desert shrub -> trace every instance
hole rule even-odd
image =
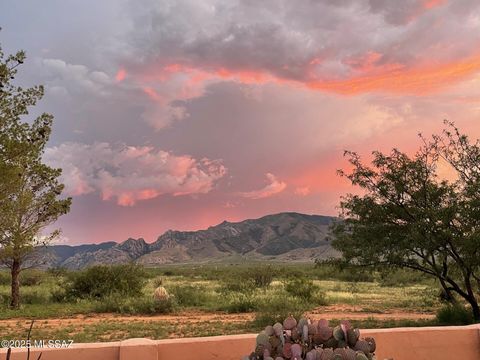
[[[219,306],[218,310],[224,311],[228,313],[245,313],[255,311],[257,308],[257,303],[254,297],[245,294],[239,293],[235,293],[230,295],[227,301]]]
[[[474,323],[473,315],[471,310],[462,305],[458,304],[450,304],[443,307],[437,311],[436,319],[440,325],[466,325]]]
[[[163,275],[166,276],[173,276],[175,275],[173,271],[169,270],[167,270],[163,272]]]
[[[256,286],[253,280],[248,278],[238,282],[238,279],[226,279],[221,282],[220,287],[216,291],[225,295],[234,292],[243,294],[248,293],[255,291]]]
[[[19,281],[21,286],[34,286],[38,285],[45,279],[46,275],[46,273],[38,270],[25,270],[20,273]]]
[[[102,313],[114,313],[138,315],[145,314],[145,315],[158,314],[165,314],[173,312],[175,308],[175,303],[173,299],[169,299],[161,302],[155,301],[151,298],[142,296],[143,297],[130,297],[126,298],[118,294],[114,294],[106,297],[100,301],[97,302],[94,308],[94,311]]]
[[[70,299],[67,292],[65,288],[58,287],[54,287],[50,292],[50,301],[56,303],[61,303],[69,301]]]
[[[307,303],[298,299],[287,296],[275,296],[258,303],[258,306],[254,321],[255,325],[261,327],[273,324],[277,322],[282,322],[287,316],[292,315],[296,318],[300,318],[309,308]]]
[[[345,264],[337,259],[323,260],[325,261],[317,260],[315,263],[315,271],[318,279],[328,279],[351,282],[375,282],[375,273],[373,269],[356,266],[349,264]]]
[[[69,272],[66,268],[62,267],[53,267],[49,269],[48,268],[47,273],[50,275],[55,278],[60,278],[65,277],[67,276]]]
[[[182,285],[177,285],[168,287],[168,293],[174,297],[176,303],[181,306],[188,307],[193,307],[202,306],[209,302],[210,298],[209,294],[205,292],[205,289],[200,286],[196,285],[189,285],[186,284]]]
[[[22,304],[45,304],[49,303],[50,297],[49,299],[49,295],[38,291],[30,291],[32,292],[27,292],[21,293],[20,298],[22,300],[20,300]]]
[[[0,294],[0,305],[7,306],[9,305],[10,301],[10,296],[7,294]]]
[[[321,290],[319,286],[314,283],[313,281],[306,278],[294,278],[288,280],[284,282],[284,287],[287,293],[294,297],[312,304],[319,305],[327,305],[326,295],[324,291]]]
[[[288,280],[284,284],[285,290],[291,295],[307,301],[311,300],[315,293],[320,290],[318,286],[313,283],[313,281],[303,278],[296,278]]]
[[[419,272],[407,269],[398,269],[394,270],[386,270],[380,271],[378,281],[380,285],[385,287],[400,286],[423,283],[428,280],[424,274]]]
[[[259,288],[265,288],[269,286],[273,280],[274,279],[273,270],[270,266],[266,266],[268,267],[251,268],[247,273],[247,280],[248,280],[252,281],[255,286]]]
[[[141,294],[145,281],[145,274],[142,266],[134,264],[128,264],[124,265],[116,265],[112,266],[98,265],[70,275],[70,282],[67,286],[67,296],[77,298],[103,298],[113,295],[118,295],[126,297],[133,296],[137,296]]]
[[[335,277],[337,280],[351,282],[375,282],[375,275],[373,270],[369,270],[357,268],[347,268],[349,269],[344,269],[338,272]]]
[[[10,285],[11,283],[11,276],[9,272],[7,271],[0,271],[0,285]]]
[[[156,277],[152,280],[152,284],[154,288],[159,288],[157,287],[163,286],[163,278],[161,277]]]

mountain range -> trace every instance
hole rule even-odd
[[[192,231],[178,231],[168,230],[152,243],[148,243],[142,238],[136,239],[130,238],[121,243],[111,242],[76,246],[62,245],[53,245],[37,249],[35,258],[41,259],[42,267],[63,267],[69,269],[79,269],[98,264],[116,264],[134,261],[143,265],[152,267],[164,264],[197,262],[247,260],[310,261],[317,258],[324,258],[337,255],[336,251],[330,246],[329,228],[336,218],[328,216],[310,215],[291,212],[286,212],[255,219],[250,219],[239,222],[223,222],[204,230]]]

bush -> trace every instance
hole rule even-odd
[[[218,292],[225,295],[233,292],[242,294],[251,293],[256,290],[256,285],[252,279],[246,279],[241,281],[230,279],[223,281],[217,291]]]
[[[9,295],[5,294],[0,294],[0,304],[4,306],[8,306],[10,304],[10,300],[11,300]]]
[[[49,296],[43,293],[36,291],[32,291],[34,292],[21,293],[20,298],[20,302],[23,304],[45,304],[49,303]]]
[[[60,278],[65,277],[67,276],[69,272],[66,268],[62,267],[52,267],[47,270],[48,274],[55,278]]]
[[[50,298],[51,302],[58,303],[68,302],[69,298],[67,291],[63,288],[57,288],[59,287],[52,289],[50,292]]]
[[[176,285],[168,288],[168,293],[174,297],[176,303],[181,306],[188,307],[196,307],[204,305],[209,301],[210,297],[201,286],[195,285],[188,285]]]
[[[228,313],[245,313],[255,311],[257,308],[257,304],[254,297],[239,293],[235,293],[237,294],[231,295],[227,303],[219,307],[218,310],[224,311]]]
[[[315,268],[316,273],[318,279],[329,279],[350,282],[375,282],[375,274],[373,269],[344,264],[337,260],[327,260],[325,261],[316,261]]]
[[[46,276],[47,275],[43,272],[38,270],[31,270],[27,271],[23,271],[21,272],[19,277],[20,285],[23,286],[34,286],[38,285],[43,281]]]
[[[438,310],[436,317],[437,320],[440,325],[468,325],[474,323],[474,319],[471,310],[462,305],[458,304],[450,305],[445,306]]]
[[[264,267],[253,267],[249,269],[243,274],[242,279],[238,279],[241,281],[244,280],[249,281],[253,283],[255,287],[260,288],[266,288],[270,285],[274,278],[274,269],[270,266],[266,266]]]
[[[380,271],[380,275],[379,282],[380,286],[388,287],[397,286],[404,286],[414,284],[424,283],[427,279],[425,275],[417,271],[412,270],[408,269],[404,269],[388,270],[389,269]]]
[[[298,299],[286,296],[279,297],[273,297],[258,304],[258,309],[256,313],[254,322],[256,326],[262,327],[273,324],[277,322],[282,322],[287,316],[291,315],[298,319],[309,309],[308,304],[302,301],[298,301]]]
[[[320,290],[318,286],[313,283],[313,281],[303,278],[297,278],[286,281],[284,285],[287,292],[291,295],[299,298],[306,301],[310,301],[316,293]]]
[[[116,294],[107,297],[97,303],[94,310],[97,312],[114,313],[138,315],[143,314],[147,315],[158,314],[165,314],[173,312],[175,309],[175,303],[173,299],[169,299],[162,301],[155,301],[150,298],[144,297],[134,298],[132,297],[126,298]]]
[[[7,271],[0,271],[0,285],[10,285],[11,283],[11,276],[9,272]]]
[[[139,296],[142,292],[143,287],[145,283],[145,273],[143,267],[133,264],[121,265],[108,266],[100,265],[94,266],[80,272],[71,274],[70,277],[70,283],[67,287],[66,292],[68,297],[81,298],[103,298],[114,295],[125,296],[123,297]]]
[[[152,284],[154,288],[159,288],[157,287],[163,286],[163,281],[162,277],[157,277],[152,280]]]

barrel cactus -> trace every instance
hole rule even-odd
[[[374,353],[376,349],[375,339],[371,338],[361,339],[359,329],[353,327],[349,321],[343,321],[331,328],[328,321],[323,319],[316,321],[306,318],[302,318],[297,321],[293,316],[289,316],[282,323],[278,322],[272,326],[268,326],[256,337],[256,346],[253,352],[242,359],[249,360],[343,360],[370,360],[375,359]]]

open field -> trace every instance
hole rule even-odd
[[[0,339],[18,339],[26,334],[31,319],[37,320],[31,337],[41,339],[72,339],[79,342],[120,340],[133,337],[164,338],[202,336],[255,332],[277,317],[290,313],[306,313],[316,318],[324,317],[328,319],[350,319],[361,327],[421,326],[438,324],[435,314],[442,305],[434,282],[410,273],[396,272],[386,276],[353,272],[339,273],[328,268],[316,268],[311,264],[276,264],[260,268],[258,264],[212,264],[200,266],[196,265],[172,266],[146,270],[145,282],[140,295],[129,297],[109,296],[101,299],[83,298],[64,298],[63,291],[68,285],[70,274],[63,272],[28,272],[24,274],[22,291],[23,305],[19,311],[10,310],[7,305],[9,288],[5,280],[5,273],[1,274],[0,296],[3,300],[0,315]],[[169,293],[174,295],[174,304],[168,308],[155,308],[151,306],[153,293],[160,280]],[[272,276],[261,286],[251,285],[249,277],[255,278],[264,271],[273,272]]]

